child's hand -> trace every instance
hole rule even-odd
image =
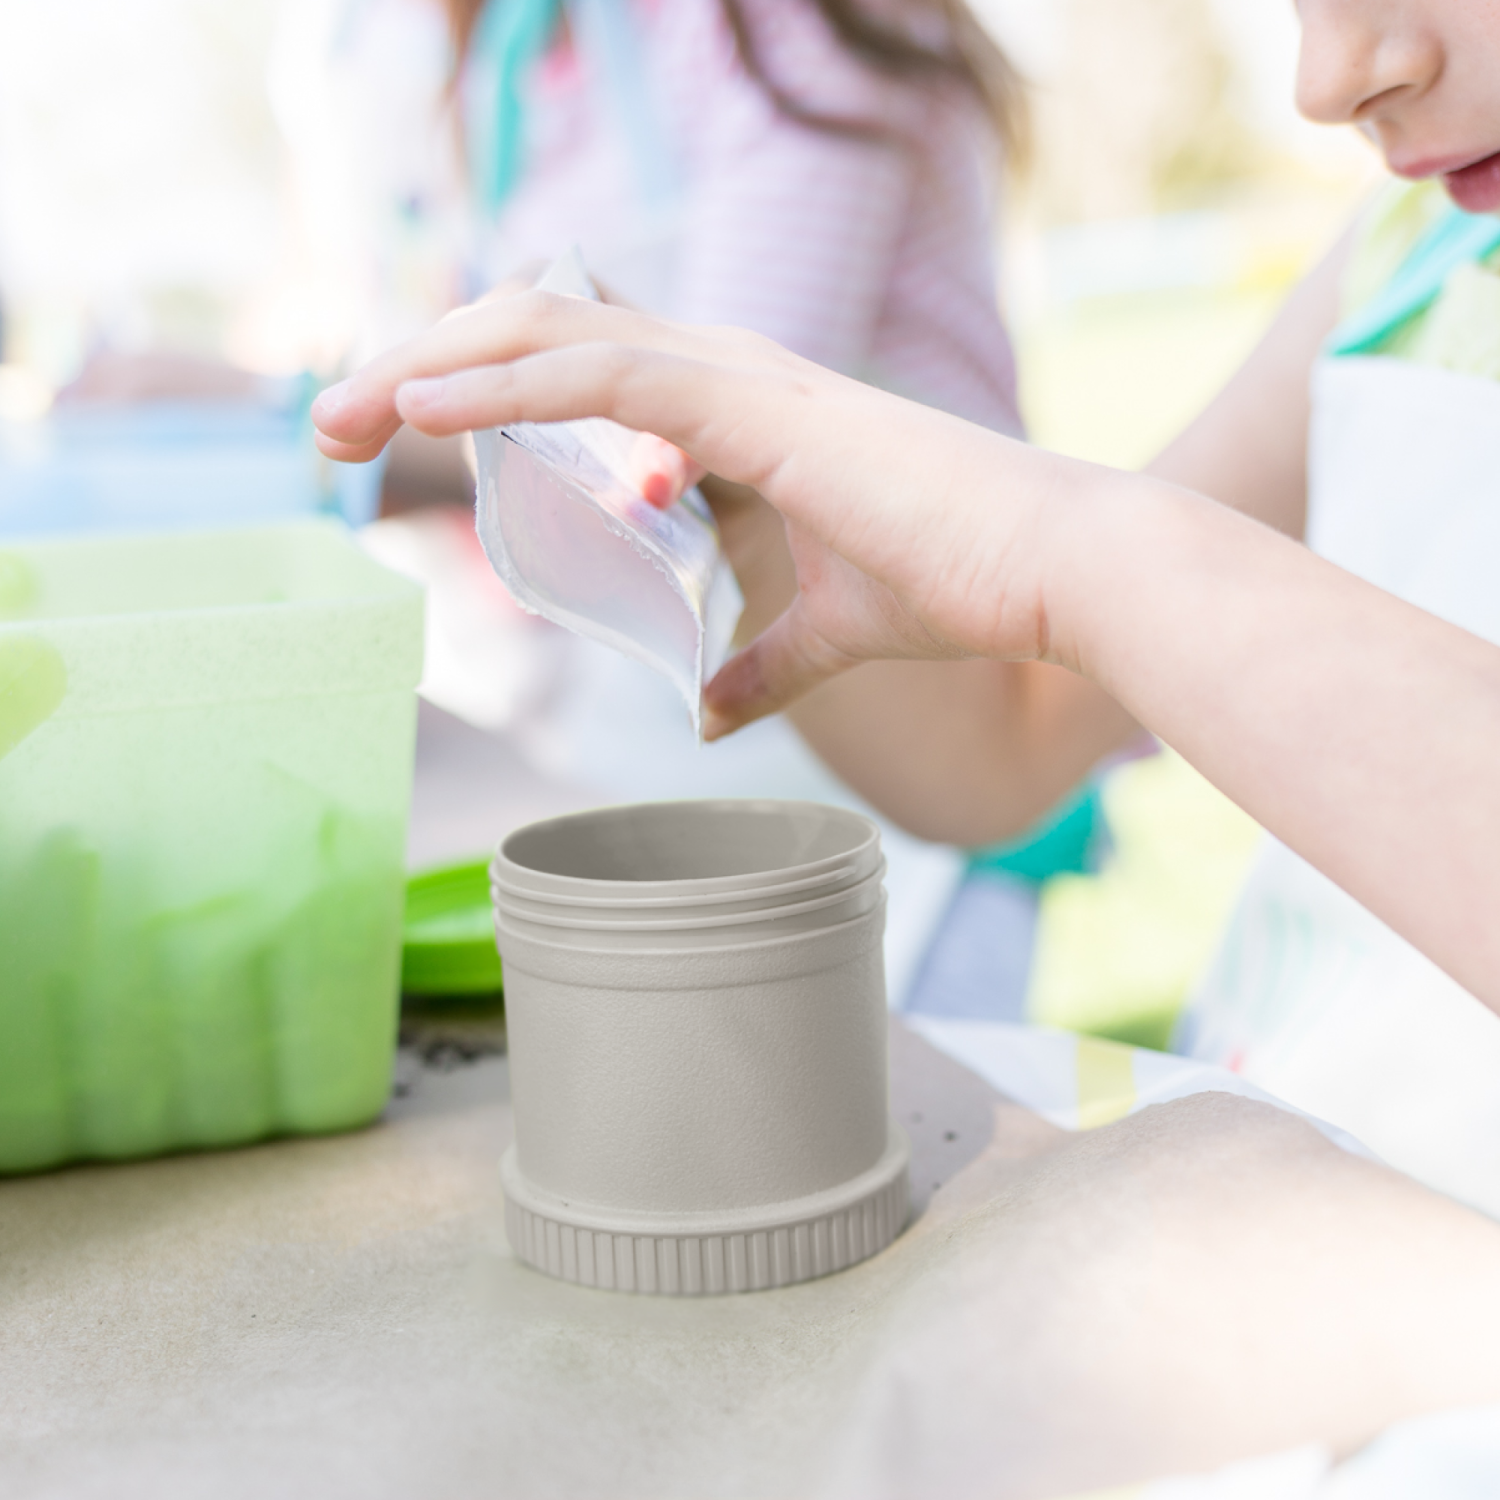
[[[674,445],[650,433],[641,433],[631,453],[629,478],[648,502],[658,509],[666,510],[705,475],[705,470]],[[483,306],[512,297],[535,287],[547,270],[547,261],[536,261],[524,267],[493,287],[477,300],[474,306]],[[600,300],[607,304],[636,310],[633,305],[606,286],[596,283]],[[459,309],[459,315],[471,309]]]
[[[535,291],[455,315],[322,395],[314,410],[324,453],[357,462],[374,456],[404,420],[433,435],[521,420],[562,420],[598,414],[664,438],[711,472],[758,490],[784,515],[799,594],[789,610],[719,675],[706,692],[710,734],[720,734],[781,707],[826,678],[871,657],[1037,656],[1050,641],[1043,608],[1043,494],[1055,503],[1068,488],[1058,460],[960,421],[831,373],[750,334],[667,324],[627,310]]]

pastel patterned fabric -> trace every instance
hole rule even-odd
[[[1490,266],[1500,244],[1500,222],[1464,215],[1444,204],[1430,185],[1398,190],[1377,204],[1350,268],[1350,314],[1313,372],[1308,541],[1313,550],[1390,592],[1493,642],[1500,639],[1500,338],[1500,277]],[[1175,1044],[1197,1059],[1222,1065],[1282,1098],[1351,1131],[1392,1165],[1490,1214],[1500,1216],[1500,1018],[1289,849],[1267,838],[1215,960],[1180,1027]]]

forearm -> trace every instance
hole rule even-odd
[[[1500,1009],[1500,930],[1492,918],[1500,897],[1500,808],[1494,769],[1500,762],[1500,650],[1350,576],[1275,533],[1194,496],[1146,481],[1122,479],[1094,487],[1073,518],[1061,517],[1068,566],[1058,569],[1046,604],[1056,654],[1098,683],[1262,823],[1490,1004]]]
[[[806,741],[833,770],[877,807],[910,830],[928,838],[971,843],[1014,837],[1064,795],[1099,759],[1126,744],[1137,729],[1133,718],[1093,682],[1030,665],[991,663],[979,668],[953,664],[866,666],[836,679],[794,706],[790,714]],[[1150,466],[1150,474],[1220,501],[1298,537],[1305,523],[1309,372],[1337,315],[1338,290],[1348,252],[1347,234],[1293,293],[1258,346],[1214,401]],[[753,619],[757,633],[791,600],[790,560],[766,589],[760,573],[747,581],[752,599],[766,598]]]

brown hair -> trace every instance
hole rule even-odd
[[[1012,64],[962,0],[911,0],[923,10],[937,15],[944,23],[947,45],[930,48],[889,22],[875,20],[858,0],[812,0],[843,47],[872,70],[900,80],[927,85],[953,83],[967,92],[982,106],[1013,164],[1023,161],[1028,143],[1028,121],[1021,81]],[[767,73],[742,0],[719,0],[745,70],[762,85],[783,114],[812,128],[861,139],[888,140],[891,132],[879,122],[824,114],[806,106]],[[458,66],[465,58],[484,0],[446,0]]]

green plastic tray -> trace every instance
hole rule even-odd
[[[388,1096],[396,1036],[404,861],[422,644],[421,591],[368,559],[341,526],[306,523],[249,530],[32,542],[0,545],[0,1173],[35,1170],[80,1158],[121,1158],[353,1127],[378,1116]]]
[[[408,881],[402,962],[402,988],[408,995],[433,996],[494,994],[502,989],[502,968],[495,941],[487,861],[482,859],[433,869],[414,876]]]

